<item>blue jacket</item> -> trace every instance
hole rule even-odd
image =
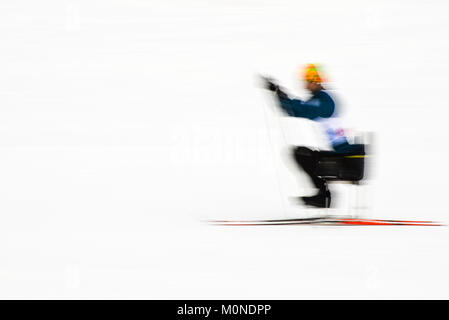
[[[325,130],[330,143],[336,152],[343,153],[355,152],[355,145],[349,145],[343,130],[336,120],[336,104],[330,95],[322,89],[314,94],[309,100],[305,101],[298,99],[290,99],[284,92],[280,91],[277,92],[281,108],[290,116],[305,118],[321,123]]]
[[[321,118],[330,118],[334,114],[335,110],[335,103],[328,93],[321,90],[313,95],[308,101],[304,101],[297,99],[290,99],[287,95],[283,94],[278,94],[279,99],[281,108],[289,115],[295,117],[299,117],[306,118],[311,120],[315,120],[320,117]]]

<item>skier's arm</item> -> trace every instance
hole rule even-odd
[[[278,92],[279,105],[289,116],[306,118],[313,119],[319,116],[319,111],[320,107],[316,105],[312,106],[303,101],[299,99],[291,99],[283,93],[279,94]]]
[[[299,99],[290,99],[283,91],[280,95],[278,92],[278,98],[280,103],[280,107],[289,115],[295,117],[299,117],[306,118],[312,120],[318,117],[328,117],[332,115],[334,108],[333,100],[325,101],[318,99],[314,99],[313,102],[306,102]]]
[[[270,78],[262,77],[265,84],[265,88],[275,93],[279,100],[279,105],[283,111],[287,113],[289,116],[306,118],[312,120],[320,116],[323,117],[330,117],[334,110],[334,104],[331,99],[323,101],[319,99],[314,99],[313,102],[306,102],[299,99],[290,99],[289,97],[283,90],[274,80]]]

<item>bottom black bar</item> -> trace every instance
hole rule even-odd
[[[330,318],[359,319],[370,318],[379,319],[397,317],[397,320],[402,319],[407,316],[420,317],[427,319],[432,316],[444,315],[449,305],[447,300],[291,300],[60,300],[56,301],[44,300],[30,300],[22,301],[4,300],[0,302],[0,307],[3,312],[12,312],[16,317],[25,316],[55,318],[96,316],[101,317],[111,316],[126,319],[134,318],[143,319],[230,319],[299,319]]]

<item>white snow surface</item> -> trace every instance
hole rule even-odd
[[[270,95],[259,87],[257,74],[275,76],[292,94],[307,96],[298,77],[298,67],[309,62],[322,63],[331,81],[329,86],[341,104],[343,121],[355,131],[374,132],[374,150],[368,183],[361,189],[367,208],[360,214],[368,218],[436,220],[449,223],[447,211],[448,108],[447,87],[449,70],[448,1],[298,1],[112,0],[19,1],[3,0],[0,4],[0,276],[0,298],[53,299],[449,299],[449,229],[445,227],[325,227],[321,226],[219,227],[202,223],[208,219],[243,219],[307,217],[320,212],[289,204],[288,197],[312,193],[305,174],[294,175],[283,158],[290,144],[320,146],[322,142],[310,121],[281,117]],[[348,185],[331,185],[337,204],[332,214],[347,214]]]

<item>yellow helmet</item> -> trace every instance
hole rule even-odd
[[[321,84],[326,81],[325,80],[323,73],[321,69],[318,65],[314,64],[309,64],[304,68],[302,76],[305,81],[313,83]]]

